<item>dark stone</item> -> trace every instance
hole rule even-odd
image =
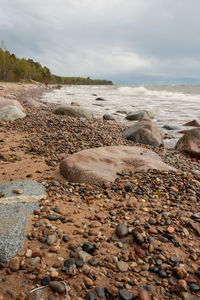
[[[72,265],[75,264],[75,260],[71,258],[68,259],[64,261],[64,265],[67,269],[68,268]]]
[[[42,278],[41,282],[41,286],[45,286],[49,284],[50,280],[50,279],[47,275],[46,277]]]
[[[70,237],[66,235],[64,235],[62,239],[64,242],[68,242],[70,239]]]
[[[116,235],[120,238],[124,237],[128,235],[128,227],[124,224],[119,224],[116,229]]]
[[[76,260],[75,263],[78,268],[83,266],[84,264],[85,263],[81,260]]]
[[[83,244],[82,249],[86,252],[90,254],[94,253],[95,249],[96,249],[94,245],[88,242],[87,242]]]
[[[104,116],[103,114],[103,119],[106,120],[111,120],[115,121],[114,117],[112,115],[106,114]]]
[[[95,291],[98,297],[102,299],[106,298],[105,297],[105,294],[103,289],[100,287],[95,287]]]
[[[166,278],[167,276],[167,274],[165,270],[159,269],[157,273],[158,273],[158,275],[162,278]]]
[[[140,244],[144,243],[144,238],[143,237],[139,232],[135,231],[136,232],[133,232],[134,239],[138,245],[142,245]]]
[[[47,218],[51,221],[56,221],[60,218],[59,217],[55,215],[51,215]]]
[[[195,293],[200,291],[200,286],[194,283],[192,283],[191,282],[190,287],[191,292],[195,292]]]
[[[95,295],[96,294],[91,293],[93,292],[88,292],[86,295],[86,300],[96,300],[97,299]]]
[[[126,289],[122,289],[120,290],[119,291],[119,295],[121,300],[132,300],[133,299],[133,295],[127,290]]]

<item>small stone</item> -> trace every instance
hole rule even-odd
[[[128,265],[126,262],[122,261],[118,261],[116,264],[118,269],[120,270],[118,271],[124,272],[128,271],[129,266]]]
[[[93,266],[97,266],[99,262],[99,260],[95,258],[93,258],[89,260],[88,263]]]
[[[128,227],[124,224],[119,224],[116,229],[116,234],[119,238],[126,237],[128,234]]]
[[[23,194],[23,191],[20,189],[15,189],[14,188],[13,193],[19,194]]]
[[[191,292],[195,292],[195,293],[200,291],[200,286],[194,283],[192,283],[191,282],[190,287]]]
[[[187,283],[185,280],[181,279],[179,280],[178,281],[178,282],[176,286],[176,291],[180,292],[181,291],[187,291],[188,288]]]
[[[41,261],[41,258],[39,257],[35,257],[31,259],[29,263],[30,263],[31,266],[33,266],[37,264]]]
[[[54,244],[55,242],[56,244],[57,238],[55,235],[49,235],[47,238],[47,244],[50,246]]]
[[[46,276],[47,277],[42,278],[40,285],[41,283],[41,286],[45,286],[49,284],[50,282],[50,278]]]
[[[89,261],[92,257],[90,254],[82,250],[80,250],[78,254],[80,259],[81,260],[85,263]]]
[[[32,250],[31,249],[27,249],[25,255],[27,258],[31,258],[32,256]]]
[[[171,234],[173,234],[175,230],[172,226],[168,226],[170,227],[167,227],[166,231]]]
[[[82,247],[83,251],[84,251],[90,254],[94,253],[95,249],[96,249],[93,244],[92,244],[88,242],[84,243]]]
[[[141,300],[151,300],[151,296],[147,290],[143,288],[139,290],[138,299]]]
[[[91,293],[93,292],[88,292],[86,295],[86,300],[96,300],[97,299],[95,295],[96,294]]]
[[[135,231],[136,232],[133,232],[134,239],[138,245],[142,245],[140,244],[144,243],[144,238],[143,237],[139,232]]]
[[[62,282],[56,281],[51,281],[49,284],[49,286],[53,292],[57,292],[59,294],[64,294],[66,292],[66,288],[64,284]]]
[[[119,295],[121,300],[132,300],[133,299],[133,295],[127,290],[126,289],[122,289],[120,290],[119,291]]]
[[[167,274],[165,270],[159,269],[158,271],[158,275],[162,278],[166,278],[167,276]]]
[[[187,277],[187,271],[182,267],[179,266],[175,268],[175,269],[177,276],[179,279],[183,279]]]
[[[199,297],[197,297],[193,295],[186,292],[181,292],[181,296],[183,297],[183,300],[199,300]]]
[[[70,239],[70,237],[66,235],[64,235],[62,239],[64,242],[68,242]]]
[[[105,297],[105,294],[103,289],[100,287],[95,287],[95,292],[96,292],[98,297],[102,299],[106,298]]]
[[[9,265],[9,269],[13,272],[15,272],[19,270],[20,266],[20,259],[18,257],[14,257],[14,258],[10,260]]]

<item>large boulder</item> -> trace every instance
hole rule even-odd
[[[80,108],[80,107],[65,105],[64,105],[57,107],[54,111],[54,113],[60,115],[64,115],[77,118],[81,118],[92,119],[93,117],[93,116],[92,112],[86,109]]]
[[[33,213],[34,209],[38,208],[38,200],[46,197],[45,187],[36,181],[28,180],[20,181],[2,183],[0,185],[0,262],[7,262],[16,255],[21,248],[24,244],[26,236],[26,228],[29,220],[28,216]]]
[[[192,129],[185,132],[183,136],[179,139],[175,147],[175,148],[181,152],[184,152],[200,159],[200,128],[194,128],[196,129]]]
[[[176,170],[164,163],[158,155],[152,151],[144,148],[139,147],[119,146],[111,146],[107,147],[103,147],[84,150],[79,152],[68,156],[60,162],[60,173],[70,181],[74,182],[91,183],[89,184],[102,183],[108,181],[114,181],[118,177],[117,173],[123,171],[121,170],[128,169],[134,171],[147,171],[148,169],[167,170]]]
[[[153,146],[156,147],[163,145],[163,142],[162,135],[155,125],[150,121],[152,120],[143,120],[138,122],[132,126],[126,129],[123,133],[123,135],[126,139],[143,144],[148,144]]]
[[[20,119],[26,117],[26,115],[19,107],[15,106],[8,105],[10,106],[5,106],[0,109],[0,120],[5,121],[13,121],[17,119]]]
[[[133,121],[138,120],[149,119],[153,119],[153,115],[149,112],[145,110],[140,110],[138,111],[132,112],[128,113],[128,114],[125,118],[128,120]]]
[[[1,109],[7,106],[14,106],[18,107],[21,111],[24,111],[24,109],[22,105],[21,105],[19,101],[16,100],[6,99],[2,97],[0,97],[0,109]]]

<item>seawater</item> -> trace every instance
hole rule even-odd
[[[124,122],[129,125],[133,123],[125,120],[125,113],[132,112],[139,110],[149,110],[154,116],[154,121],[159,128],[161,130],[170,134],[172,139],[178,139],[178,131],[167,131],[161,127],[167,125],[178,126],[181,130],[183,124],[187,122],[195,119],[200,121],[200,86],[171,85],[167,86],[80,86],[73,85],[69,86],[64,86],[60,89],[56,89],[51,92],[44,95],[42,101],[59,104],[71,104],[71,102],[77,102],[83,107],[92,110],[95,117],[100,118],[105,114],[113,114],[116,120]],[[97,96],[106,100],[104,101],[96,101]]]

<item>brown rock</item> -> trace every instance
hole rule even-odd
[[[128,169],[134,171],[146,171],[151,168],[161,170],[175,170],[175,169],[163,163],[159,156],[157,154],[150,150],[138,147],[118,146],[111,146],[107,147],[103,147],[90,149],[81,151],[72,155],[68,155],[66,159],[62,160],[60,164],[60,171],[62,175],[72,182],[83,182],[92,184],[101,183],[107,181],[114,181],[118,177],[117,173],[123,171],[121,170]]]
[[[53,290],[52,291],[59,293],[57,294],[64,294],[66,292],[66,288],[64,284],[62,282],[56,281],[52,281],[49,283],[49,287]]]
[[[187,126],[200,127],[200,123],[196,120],[194,120],[189,122],[188,122],[184,124],[183,125],[183,126]]]
[[[151,300],[151,296],[148,291],[144,289],[140,289],[139,291],[138,298],[140,300]]]
[[[143,120],[138,122],[124,131],[123,135],[126,139],[143,144],[148,144],[153,146],[156,147],[163,145],[162,135],[155,125],[150,121],[152,120]]]
[[[18,257],[14,257],[14,258],[10,260],[9,265],[9,269],[14,272],[18,271],[20,267],[20,259]]]
[[[196,129],[189,130],[179,139],[175,147],[175,148],[181,152],[182,152],[192,155],[190,156],[198,157],[196,158],[200,159],[200,128],[194,128]]]

